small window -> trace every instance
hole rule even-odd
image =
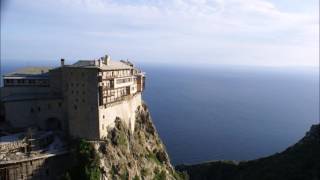
[[[105,118],[104,114],[103,117],[102,115],[103,119]]]
[[[71,94],[74,94],[74,91],[72,89]]]
[[[61,107],[62,105],[61,101],[60,103],[59,101],[58,106]]]
[[[41,110],[41,108],[39,106],[38,109],[39,113]]]
[[[34,113],[34,109],[32,107],[30,110],[31,113]]]
[[[83,98],[82,100],[83,104],[85,101]]]
[[[74,109],[77,110],[77,106],[75,105],[74,104]]]
[[[49,169],[46,169],[46,175],[49,176]]]

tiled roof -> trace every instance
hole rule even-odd
[[[95,66],[95,64],[94,60],[80,60],[75,63],[69,66],[74,67],[84,67],[91,66]]]
[[[99,68],[103,70],[107,70],[124,69],[133,69],[133,67],[125,63],[120,61],[116,61],[110,60],[107,65],[103,63],[103,61],[100,62],[102,63],[101,67],[99,67],[96,65],[94,60],[79,60],[79,61],[67,67],[76,67],[93,68]]]

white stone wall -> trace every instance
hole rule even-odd
[[[100,118],[99,124],[100,134],[100,138],[106,137],[108,128],[113,128],[115,125],[115,119],[118,117],[122,120],[130,127],[132,131],[134,131],[135,123],[135,118],[136,114],[135,114],[137,109],[142,103],[141,97],[141,93],[139,93],[128,99],[128,100],[115,103],[113,105],[109,106],[108,105],[106,109],[104,106],[100,106],[99,109],[99,120]]]
[[[137,93],[138,88],[136,83],[130,86],[130,89],[131,87],[130,93],[133,94]]]

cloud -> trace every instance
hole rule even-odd
[[[50,37],[62,41],[61,46],[56,51],[47,53],[49,58],[56,54],[69,54],[64,48],[87,49],[83,52],[74,52],[72,58],[78,58],[78,56],[89,56],[108,49],[117,57],[124,56],[145,60],[164,61],[163,56],[165,55],[168,61],[177,63],[191,59],[197,59],[201,62],[211,64],[224,63],[228,64],[287,65],[317,65],[319,56],[319,45],[317,41],[319,28],[318,9],[302,9],[298,11],[289,11],[279,8],[276,3],[266,0],[148,0],[139,0],[135,1],[125,0],[47,0],[46,3],[40,3],[20,1],[12,1],[13,9],[21,9],[20,13],[9,11],[7,24],[6,41],[13,42],[14,36],[9,31],[15,21],[14,17],[24,16],[23,18],[31,17],[27,21],[31,23],[22,27],[27,32],[33,33],[38,32],[35,28],[51,33]],[[299,7],[302,1],[287,1],[287,5]],[[6,56],[14,56],[10,49],[15,45],[5,47]],[[39,32],[37,37],[45,38],[47,34]],[[50,48],[49,40],[44,42],[44,47]],[[59,42],[50,42],[54,45]],[[22,26],[17,23],[17,27]]]

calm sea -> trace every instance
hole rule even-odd
[[[194,163],[212,160],[247,160],[265,156],[281,151],[299,140],[312,125],[319,122],[319,85],[318,72],[313,70],[261,68],[228,67],[204,68],[192,68],[156,67],[148,66],[143,68],[147,73],[147,85],[144,98],[149,107],[152,114],[153,120],[174,164],[187,163]]]
[[[147,85],[144,95],[144,99],[148,105],[154,122],[160,135],[166,146],[173,164],[192,163],[214,160],[247,160],[265,156],[281,151],[301,138],[311,125],[319,122],[319,79],[317,71],[310,69],[294,69],[264,68],[224,67],[198,68],[166,66],[147,66],[142,66],[147,75]],[[10,72],[18,67],[12,66],[2,66],[2,73]]]

